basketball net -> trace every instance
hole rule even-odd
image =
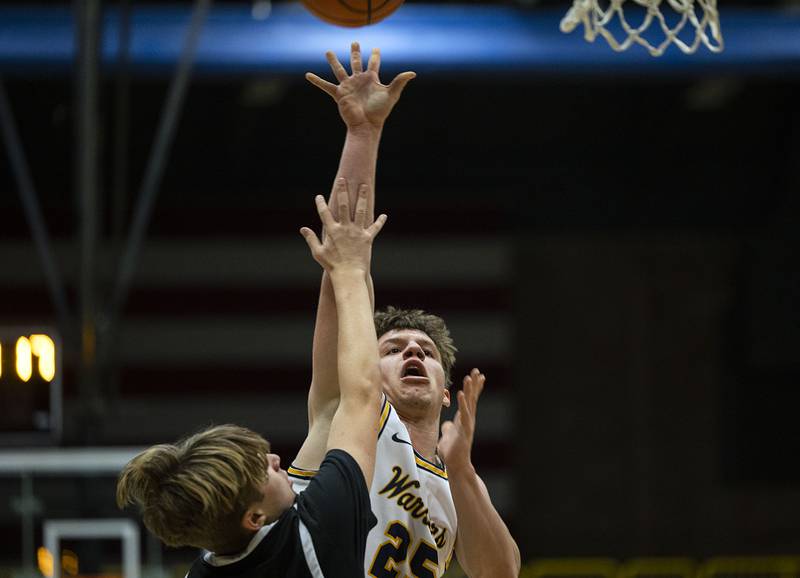
[[[602,35],[615,51],[624,51],[634,43],[644,46],[652,56],[661,56],[670,44],[674,44],[686,54],[693,54],[702,43],[713,53],[720,53],[724,47],[716,4],[718,0],[630,0],[647,11],[640,25],[634,27],[626,19],[623,6],[627,0],[574,0],[573,5],[562,20],[560,27],[562,32],[568,33],[583,23],[585,39],[590,42],[594,41],[598,34]],[[649,40],[641,35],[655,22],[659,25],[648,34]],[[673,13],[667,19],[661,10],[669,7]],[[658,26],[663,34],[663,39],[651,41],[658,33]],[[611,26],[617,30],[616,34],[607,28]],[[689,40],[693,27],[694,38]]]

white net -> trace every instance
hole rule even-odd
[[[584,35],[587,41],[593,42],[598,34],[604,37],[611,47],[617,51],[627,50],[634,43],[642,45],[654,56],[661,56],[670,44],[674,44],[685,53],[692,54],[702,44],[715,53],[721,52],[724,47],[720,26],[716,0],[629,0],[627,19],[623,7],[628,0],[574,0],[573,5],[561,22],[561,32],[569,33],[582,23],[584,27]],[[632,17],[640,17],[641,23],[631,23]]]

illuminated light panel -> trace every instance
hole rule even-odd
[[[42,575],[48,578],[53,577],[53,555],[44,547],[39,547],[37,550],[37,557],[38,567]]]
[[[15,354],[16,352],[16,368],[18,377],[26,382],[31,378],[32,372],[32,349],[30,340],[25,337],[21,337],[17,340]]]
[[[79,561],[78,557],[76,553],[70,550],[64,550],[62,553],[62,568],[66,574],[73,576],[78,575],[79,571]]]
[[[49,382],[54,379],[56,369],[55,364],[55,345],[53,341],[49,336],[42,334],[35,334],[30,336],[30,340],[33,354],[38,357],[38,371],[42,378]]]

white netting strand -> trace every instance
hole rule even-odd
[[[690,54],[695,52],[702,42],[710,51],[717,53],[722,51],[724,47],[719,21],[716,0],[630,0],[647,11],[640,25],[632,26],[626,19],[623,8],[626,0],[575,0],[573,5],[562,20],[560,27],[562,32],[569,33],[580,24],[584,24],[584,36],[587,41],[593,42],[598,34],[602,35],[616,52],[625,50],[635,43],[642,45],[654,56],[661,56],[670,44],[674,44],[685,53]],[[656,21],[664,36],[663,40],[653,43],[642,35]],[[623,37],[619,41],[608,27],[614,23],[614,18],[618,18],[618,27]],[[668,6],[675,14],[672,22],[668,22],[661,9]],[[692,40],[687,40],[694,28],[694,36]],[[688,31],[683,34],[685,40],[680,37],[685,28]],[[604,1],[606,8],[600,5]]]

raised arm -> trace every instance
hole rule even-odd
[[[398,100],[406,84],[417,75],[413,72],[404,72],[396,76],[388,86],[381,84],[379,77],[381,61],[379,49],[373,48],[365,71],[359,43],[354,42],[351,46],[350,58],[351,74],[348,74],[333,52],[327,51],[326,56],[338,84],[330,83],[312,73],[306,73],[306,79],[331,97],[337,104],[340,115],[347,128],[347,133],[336,178],[345,178],[351,184],[349,205],[352,209],[356,204],[356,193],[361,183],[369,186],[368,202],[368,225],[374,220],[374,185],[378,148],[384,123]],[[333,215],[337,218],[336,188],[334,185],[329,202]]]
[[[368,487],[371,483],[374,468],[381,383],[378,365],[377,340],[366,281],[372,242],[387,218],[383,215],[367,227],[367,185],[362,185],[359,189],[355,215],[351,220],[347,190],[340,184],[337,200],[340,217],[337,223],[321,195],[316,198],[317,208],[327,232],[322,243],[309,228],[300,229],[314,257],[329,275],[335,292],[338,313],[337,370],[340,387],[340,401],[332,421],[325,450],[340,449],[347,451],[360,465]]]
[[[485,382],[485,376],[476,369],[464,378],[462,391],[457,393],[458,409],[453,420],[442,423],[442,434],[437,451],[446,464],[458,521],[456,548],[456,557],[469,578],[515,578],[519,575],[521,563],[519,550],[506,525],[493,506],[485,484],[478,475],[471,461],[471,451],[476,421],[477,403]]]
[[[351,72],[350,76],[332,52],[325,53],[338,84],[330,83],[311,73],[305,75],[308,80],[327,94],[337,103],[340,115],[348,129],[336,178],[330,196],[329,205],[334,217],[338,217],[337,184],[343,177],[351,184],[350,207],[355,207],[355,192],[360,184],[368,184],[367,211],[367,224],[372,224],[374,216],[374,185],[378,148],[384,123],[407,83],[416,75],[412,71],[399,74],[387,87],[379,81],[380,55],[378,48],[373,50],[365,71],[363,65],[359,43],[352,43],[350,56]],[[324,271],[317,310],[312,359],[312,381],[308,397],[309,435],[293,464],[304,469],[316,469],[324,456],[331,420],[338,405],[339,387],[336,365],[338,326],[334,291],[328,273]],[[366,274],[371,303],[375,305],[368,267]]]

